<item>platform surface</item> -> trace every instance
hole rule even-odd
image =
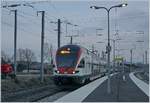
[[[109,95],[107,92],[107,80],[104,82],[99,86],[82,101],[84,102],[147,102],[149,101],[149,97],[132,81],[129,76],[129,74],[125,74],[125,81],[123,80],[122,75],[124,74],[120,73],[118,74],[117,74],[113,76],[112,75],[111,82],[111,92]]]

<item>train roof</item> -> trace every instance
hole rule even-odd
[[[96,53],[94,53],[86,48],[80,45],[73,44],[69,44],[67,45],[62,46],[56,51],[62,50],[64,48],[69,48],[75,50],[75,51],[81,49],[81,48],[85,50],[88,54],[94,54],[94,56],[99,58],[99,59],[103,60],[99,57],[98,56]],[[105,60],[104,59],[104,61],[105,61]]]
[[[69,44],[71,45],[65,45],[59,48],[58,50],[60,50],[64,48],[70,48],[76,50],[77,50],[81,48],[79,45],[73,45]]]
[[[94,53],[86,48],[80,45],[72,44],[67,44],[69,45],[65,45],[59,48],[58,50],[61,50],[63,48],[71,48],[72,49],[73,48],[77,50],[78,49],[82,48],[86,50],[91,53],[96,55],[96,53]]]

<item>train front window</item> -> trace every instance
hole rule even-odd
[[[57,66],[58,67],[75,67],[77,60],[77,55],[73,53],[69,53],[71,54],[59,54],[56,56]]]
[[[79,57],[80,49],[79,47],[70,45],[71,46],[66,46],[59,49],[58,50],[56,56],[56,63],[58,68],[61,67],[69,67],[74,68],[76,66],[78,57]]]
[[[60,52],[59,50],[56,57],[57,67],[75,67],[77,62],[77,52],[76,51],[72,51],[61,50]]]

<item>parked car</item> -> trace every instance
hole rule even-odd
[[[9,64],[2,64],[1,67],[1,74],[2,78],[7,78],[5,77],[9,76],[13,78],[16,76],[14,75],[12,66]]]

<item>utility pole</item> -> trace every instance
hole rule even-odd
[[[92,43],[92,74],[93,72],[94,67],[93,64],[94,60],[93,62],[94,54],[94,45]]]
[[[130,54],[130,70],[131,72],[132,62],[132,52],[133,52],[131,48],[130,52],[131,56]]]
[[[60,39],[60,35],[61,31],[60,32],[61,26],[61,22],[59,18],[58,20],[58,48],[60,48],[60,41],[61,43]]]
[[[50,23],[54,23],[54,24],[57,24],[57,32],[58,32],[58,35],[57,35],[58,37],[57,37],[57,44],[58,44],[58,48],[60,48],[60,43],[61,43],[61,37],[60,37],[60,34],[61,34],[61,24],[62,23],[61,20],[59,18],[57,22],[51,21]],[[67,26],[66,26],[67,29]],[[66,29],[66,30],[68,30]],[[67,32],[67,31],[66,32]]]
[[[145,51],[145,63],[147,66],[147,51]]]
[[[144,53],[143,55],[143,66],[144,64]]]
[[[115,40],[113,40],[113,66],[115,69]]]
[[[12,10],[13,13],[14,11],[14,17],[15,15],[14,20],[14,73],[16,76],[17,66],[16,58],[17,44],[17,10]]]
[[[43,56],[44,50],[43,46],[44,48],[44,32],[45,22],[44,18],[45,20],[45,11],[37,11],[37,14],[40,13],[42,14],[42,23],[41,36],[41,63],[40,76],[41,82],[43,82],[44,67],[43,69],[44,66],[43,65],[43,58],[44,54]]]
[[[70,44],[73,44],[73,37],[78,37],[80,35],[69,35],[71,36],[67,36],[65,37],[70,37]]]
[[[72,41],[73,37],[71,36],[70,44],[71,43],[72,45]]]
[[[68,32],[67,29],[67,22],[66,24],[66,36]]]
[[[66,21],[66,34],[67,36],[68,32],[67,26],[68,27],[67,25],[69,24],[67,20]]]

